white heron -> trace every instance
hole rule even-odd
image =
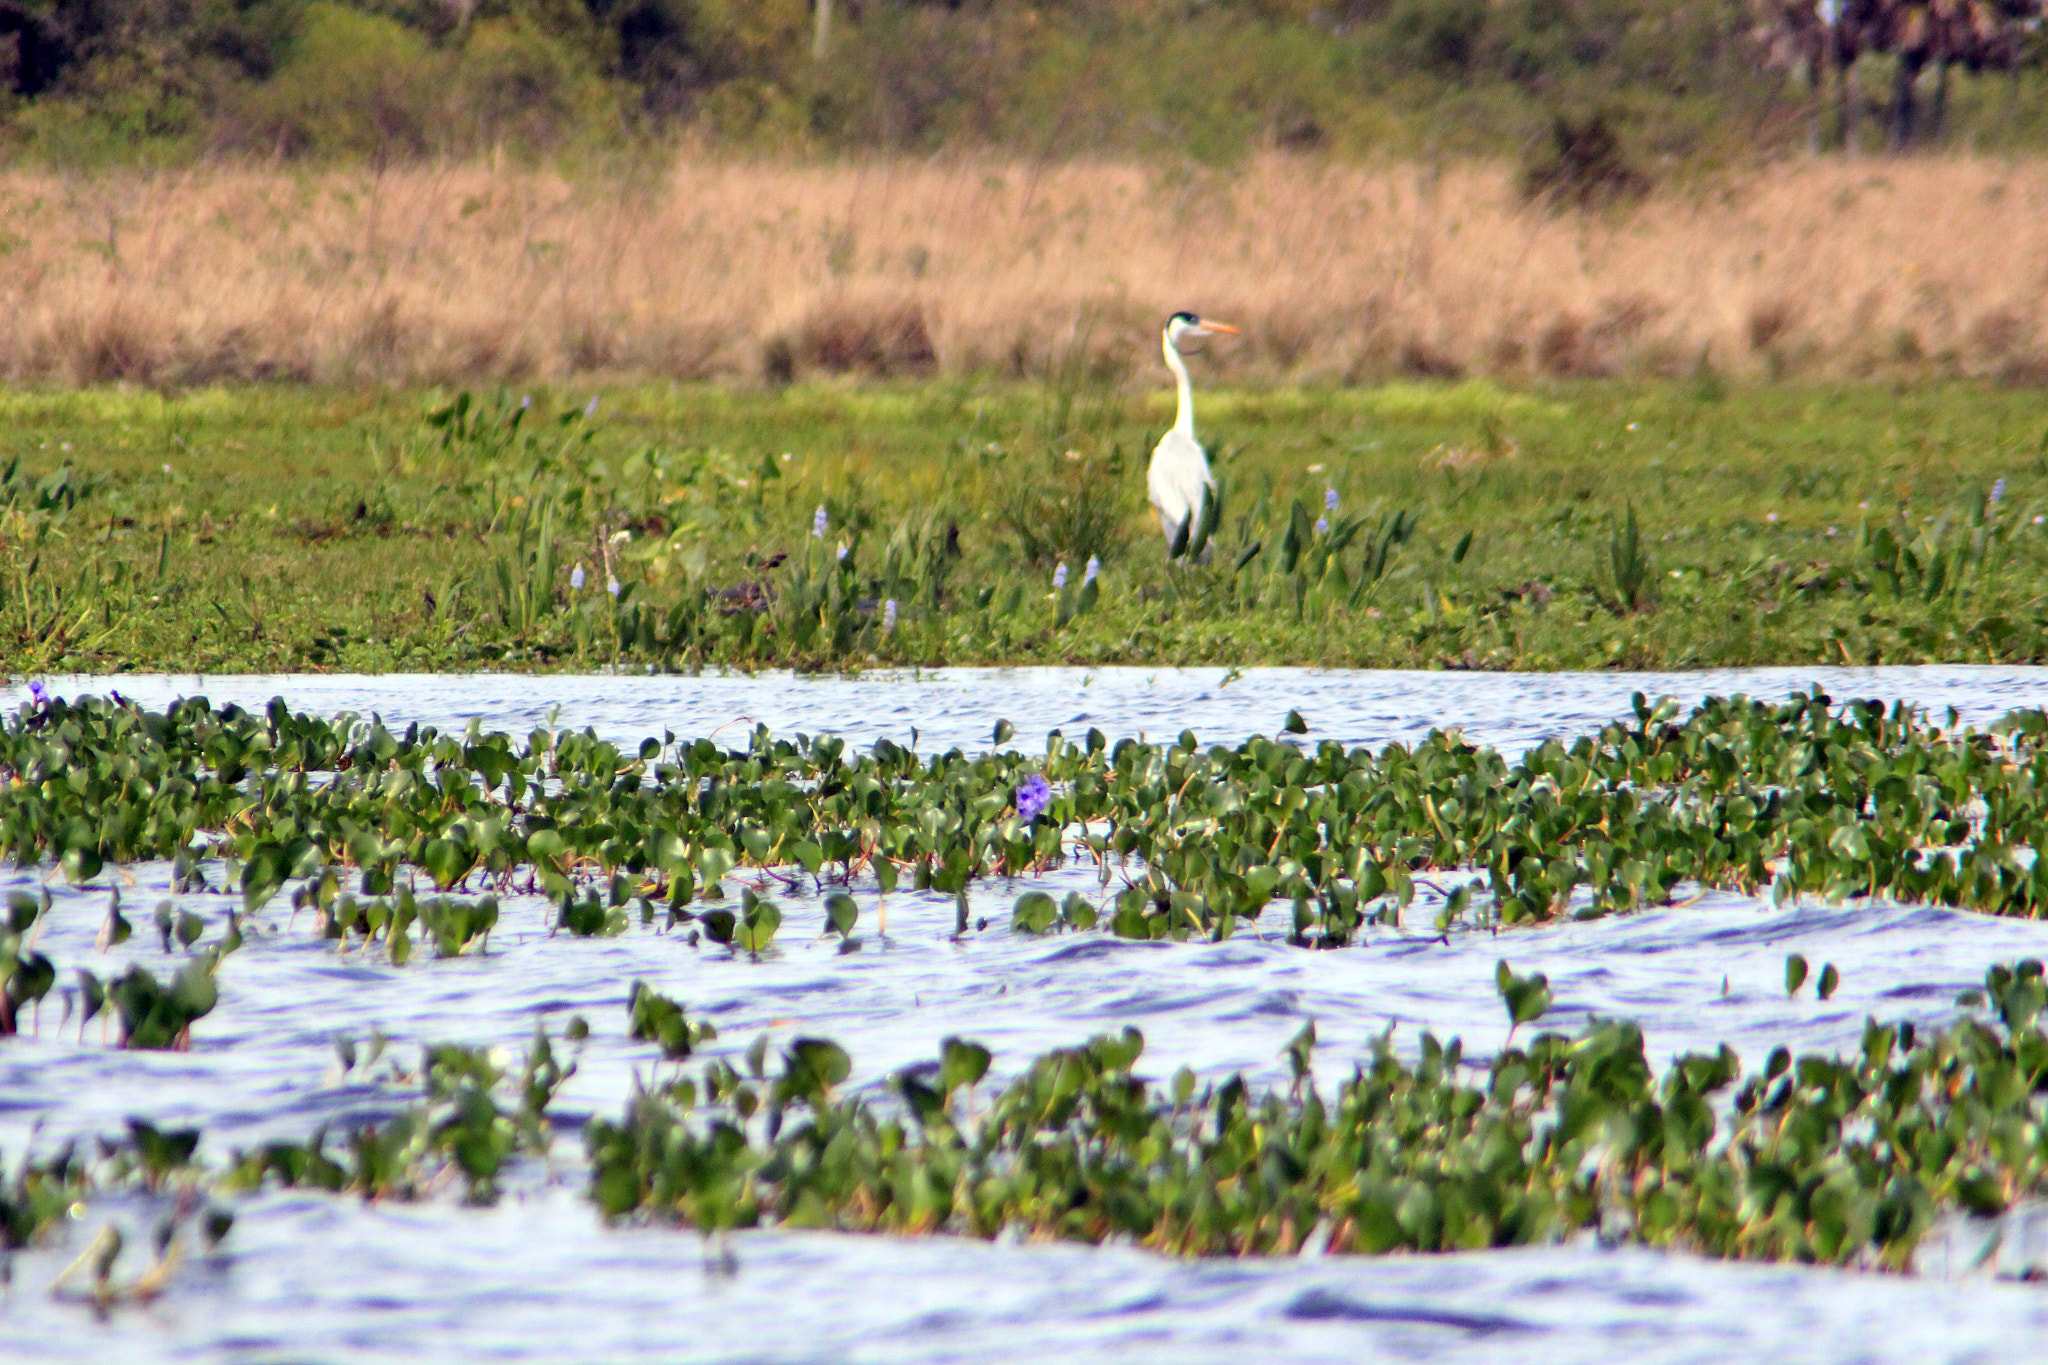
[[[1236,334],[1239,329],[1183,311],[1171,315],[1162,334],[1162,351],[1166,364],[1175,374],[1178,390],[1178,409],[1175,424],[1154,447],[1148,470],[1148,494],[1171,552],[1186,526],[1190,535],[1194,528],[1187,523],[1199,513],[1205,496],[1213,496],[1214,481],[1204,452],[1195,435],[1192,389],[1189,372],[1177,346],[1182,339],[1221,333]]]

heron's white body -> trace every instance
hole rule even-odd
[[[1181,532],[1181,526],[1198,513],[1205,493],[1215,486],[1206,456],[1195,436],[1191,379],[1176,345],[1178,336],[1192,330],[1177,318],[1170,322],[1161,340],[1164,359],[1177,378],[1178,408],[1175,424],[1154,447],[1148,470],[1148,494],[1170,549]]]

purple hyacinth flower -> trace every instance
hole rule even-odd
[[[1326,488],[1325,505],[1326,511],[1335,512],[1339,505],[1339,496],[1335,487]]]
[[[1015,798],[1018,816],[1027,823],[1034,821],[1048,810],[1052,797],[1050,785],[1043,776],[1034,775],[1028,778],[1016,789]]]
[[[51,699],[44,684],[39,680],[31,680],[28,685],[32,704],[38,709],[49,705]]]

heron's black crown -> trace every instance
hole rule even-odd
[[[1180,321],[1192,326],[1199,325],[1199,318],[1195,314],[1185,311],[1178,311],[1170,316],[1168,322]]]

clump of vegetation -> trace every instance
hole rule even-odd
[[[1146,1041],[1135,1028],[1043,1054],[977,1104],[994,1057],[971,1039],[945,1038],[935,1061],[900,1071],[886,1097],[845,1090],[854,1059],[826,1037],[793,1038],[772,1070],[765,1036],[736,1064],[723,1058],[643,1082],[620,1117],[588,1124],[589,1196],[604,1216],[678,1222],[711,1233],[764,1225],[990,1238],[1008,1232],[1098,1243],[1115,1236],[1178,1255],[1435,1252],[1556,1243],[1590,1229],[1607,1239],[1723,1257],[1910,1270],[1917,1245],[1944,1217],[1997,1215],[2048,1188],[2048,1152],[2025,1140],[2048,1046],[2040,1027],[2048,992],[2038,961],[1992,967],[1953,1023],[1935,1030],[1869,1020],[1851,1057],[1775,1050],[1753,1071],[1727,1045],[1653,1068],[1639,1026],[1615,1019],[1513,1041],[1548,1009],[1548,983],[1499,963],[1496,981],[1510,1026],[1508,1040],[1475,1076],[1460,1043],[1424,1034],[1411,1060],[1385,1035],[1329,1096],[1316,1082],[1313,1022],[1287,1045],[1292,1087],[1258,1094],[1239,1077],[1205,1085],[1187,1068],[1160,1082],[1138,1073]],[[388,1120],[353,1128],[333,1156],[324,1130],[305,1142],[273,1141],[212,1171],[195,1160],[201,1134],[137,1121],[92,1164],[66,1150],[19,1166],[0,1188],[0,1251],[31,1244],[95,1194],[176,1184],[182,1217],[205,1207],[203,1196],[277,1184],[382,1198],[423,1198],[452,1175],[473,1204],[493,1201],[510,1162],[548,1150],[548,1104],[571,1074],[540,1031],[516,1079],[476,1048],[431,1046],[410,1075],[342,1043],[343,1066],[380,1082],[423,1085],[423,1100]],[[682,1007],[646,989],[634,992],[632,1031],[678,1063],[689,1055]],[[99,1260],[97,1297],[107,1302],[159,1293],[176,1250],[131,1287],[112,1281],[120,1234],[109,1223],[78,1263]],[[227,1233],[233,1213],[211,1205],[202,1223],[209,1243]]]
[[[1675,14],[1645,1],[1536,10],[1455,0],[1410,0],[1329,10],[1231,0],[1169,19],[1137,4],[1031,10],[1019,4],[838,6],[824,28],[807,3],[766,3],[745,10],[503,0],[470,9],[325,0],[184,10],[113,0],[88,7],[11,3],[4,12],[20,53],[7,70],[12,142],[56,158],[171,156],[221,150],[304,157],[385,159],[503,147],[532,156],[687,132],[724,145],[932,148],[961,141],[1012,145],[1040,156],[1136,147],[1218,159],[1261,141],[1293,148],[1356,147],[1394,127],[1418,144],[1442,137],[1498,149],[1560,96],[1611,99],[1652,116],[1662,141],[1697,141],[1711,116],[1765,111],[1785,76],[1759,69],[1769,48],[1747,7],[1719,0]],[[1222,67],[1212,95],[1189,73]],[[1951,122],[1975,112],[1959,96]]]
[[[1643,196],[1651,186],[1650,178],[1630,163],[1606,113],[1596,112],[1580,120],[1561,113],[1553,118],[1550,137],[1544,152],[1523,167],[1521,188],[1528,198],[1559,206],[1593,209]]]
[[[505,1168],[519,1156],[545,1156],[553,1134],[545,1110],[576,1070],[575,1061],[562,1062],[545,1030],[539,1027],[517,1074],[493,1059],[487,1049],[450,1044],[424,1046],[418,1067],[411,1073],[378,1064],[383,1058],[381,1042],[360,1055],[352,1042],[340,1045],[344,1070],[384,1084],[412,1082],[425,1091],[421,1101],[380,1122],[355,1125],[344,1135],[340,1154],[330,1156],[325,1126],[304,1142],[278,1141],[235,1155],[220,1184],[227,1191],[247,1191],[269,1183],[356,1194],[368,1199],[412,1199],[424,1197],[451,1177],[462,1180],[469,1204],[494,1203]],[[571,1035],[588,1030],[573,1020]]]
[[[1502,1049],[1470,1080],[1460,1044],[1424,1035],[1415,1061],[1398,1056],[1388,1035],[1327,1100],[1313,1083],[1313,1023],[1288,1048],[1296,1079],[1292,1092],[1255,1094],[1240,1077],[1202,1087],[1187,1069],[1160,1083],[1137,1073],[1145,1041],[1135,1028],[1041,1056],[981,1107],[961,1102],[989,1069],[987,1050],[948,1038],[937,1061],[896,1076],[896,1105],[836,1092],[852,1062],[827,1039],[796,1039],[772,1076],[757,1046],[745,1074],[725,1061],[635,1094],[622,1117],[589,1126],[590,1195],[607,1215],[674,1220],[709,1232],[760,1225],[992,1237],[1004,1232],[1094,1242],[1117,1236],[1179,1255],[1428,1252],[1553,1243],[1590,1228],[1611,1239],[1727,1257],[1910,1269],[1916,1243],[1947,1213],[1994,1214],[2045,1188],[2048,1149],[2007,1138],[2014,1124],[2029,1130],[2044,1053],[2042,967],[1992,968],[1970,1014],[1941,1031],[1870,1022],[1852,1058],[1776,1051],[1749,1075],[1732,1049],[1682,1056],[1658,1074],[1633,1023],[1597,1020],[1572,1037],[1550,1031]],[[1548,992],[1501,964],[1500,989],[1514,1025],[1540,1018]]]
[[[2015,851],[2048,846],[2033,790],[2048,779],[2048,713],[2016,711],[1992,734],[1942,729],[1903,704],[1834,703],[1818,691],[1779,705],[1716,697],[1686,715],[1637,695],[1634,716],[1567,744],[1551,740],[1513,762],[1449,733],[1375,752],[1267,740],[1204,748],[1190,732],[1168,744],[1051,734],[1039,759],[1015,751],[923,756],[886,741],[855,754],[836,736],[780,741],[758,727],[743,749],[650,737],[634,753],[584,733],[450,737],[416,726],[397,736],[377,722],[313,720],[274,701],[263,716],[189,699],[160,714],[97,698],[50,701],[0,724],[0,847],[25,864],[49,857],[86,882],[106,863],[160,856],[188,868],[195,840],[236,861],[251,910],[296,877],[326,936],[380,943],[394,964],[409,960],[411,926],[422,924],[444,957],[477,947],[497,918],[494,898],[415,901],[409,889],[362,904],[337,889],[351,869],[368,895],[384,895],[411,868],[451,891],[474,879],[495,890],[544,891],[556,904],[554,927],[575,936],[618,934],[665,902],[667,922],[752,955],[767,950],[782,922],[781,908],[747,887],[736,910],[722,905],[722,878],[743,865],[845,887],[857,877],[960,896],[979,877],[1029,875],[1080,858],[1100,871],[1101,901],[1062,906],[1027,891],[1012,919],[1025,932],[1101,927],[1126,938],[1223,938],[1281,906],[1292,943],[1342,946],[1373,923],[1399,922],[1427,871],[1468,874],[1434,909],[1437,927],[1514,925],[1667,903],[1685,886],[1891,899],[2029,916],[2048,913],[2048,874]],[[167,988],[139,967],[109,988],[132,1046],[175,1046],[214,1002],[213,970],[238,936],[193,958]],[[55,967],[11,945],[10,1001],[46,993]]]

